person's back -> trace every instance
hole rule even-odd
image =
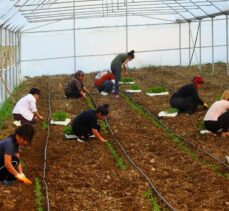
[[[217,121],[219,116],[228,111],[229,109],[229,101],[225,100],[221,100],[214,102],[209,109],[206,114],[204,118],[204,121]]]
[[[193,84],[191,83],[189,84],[187,84],[178,89],[172,96],[172,98],[177,97],[181,97],[186,98],[184,97],[192,96],[194,91],[195,91],[195,88]]]
[[[12,113],[15,114],[20,114],[26,119],[30,121],[33,119],[34,113],[35,112],[37,111],[36,104],[36,100],[32,94],[27,94],[27,95],[21,98],[16,104],[14,108]]]
[[[88,110],[81,113],[74,119],[72,123],[72,127],[73,129],[76,128],[87,128],[96,127],[97,125],[97,121],[96,114],[95,110],[91,110],[93,109],[89,110]]]
[[[119,54],[112,60],[111,65],[112,66],[121,65],[127,58],[128,60],[128,55],[126,53],[123,53]]]

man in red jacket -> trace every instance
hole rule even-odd
[[[111,80],[114,80],[114,77],[112,73],[108,71],[103,71],[96,75],[95,80],[95,85],[98,89],[101,94],[103,95],[107,95],[107,94],[112,92],[114,85],[113,81]]]

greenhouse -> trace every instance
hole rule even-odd
[[[229,151],[228,147],[229,127],[229,42],[228,27],[229,1],[225,0],[0,0],[0,182],[0,210],[146,210],[229,210]],[[22,130],[28,131],[24,138]],[[12,148],[10,140],[16,145]]]

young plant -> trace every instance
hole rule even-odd
[[[130,90],[140,90],[140,88],[137,84],[133,84],[130,86]]]
[[[69,126],[65,126],[64,129],[64,134],[68,135],[72,135],[73,133],[71,125],[67,125]]]
[[[157,86],[149,87],[147,90],[147,92],[150,93],[157,93],[168,92],[168,89],[167,88],[162,86],[156,85]]]
[[[47,130],[49,125],[48,121],[45,121],[45,120],[41,122],[41,126],[42,130]]]
[[[43,197],[41,183],[39,178],[35,178],[35,200],[36,206],[38,211],[43,211],[43,199],[44,201]]]
[[[133,82],[133,79],[129,77],[123,77],[121,80],[121,82],[126,83]]]
[[[178,109],[174,108],[169,108],[165,111],[170,114],[178,112]]]
[[[144,194],[145,197],[147,198],[151,205],[151,210],[154,211],[160,211],[161,210],[159,205],[158,205],[157,201],[155,197],[153,197],[153,195],[150,189],[148,189]]]
[[[199,130],[206,130],[204,123],[204,121],[202,119],[199,124]]]
[[[52,115],[52,119],[55,121],[65,121],[68,117],[67,113],[65,112],[54,112]]]
[[[107,128],[108,126],[106,121],[99,120],[100,130],[103,132],[101,133],[107,134],[108,133]]]
[[[113,146],[108,140],[106,143],[108,149],[116,161],[116,164],[118,167],[119,168],[122,170],[126,170],[127,168],[126,164],[125,163],[121,157],[119,155]]]

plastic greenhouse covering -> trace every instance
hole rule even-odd
[[[0,28],[7,28],[12,31],[15,31],[20,30],[28,23],[26,18],[22,15],[21,14],[11,1],[7,0],[1,0],[0,3]]]

